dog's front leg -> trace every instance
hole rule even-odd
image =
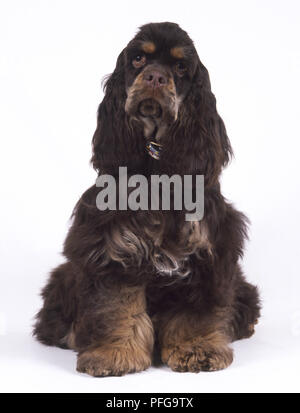
[[[127,373],[141,371],[151,366],[153,346],[153,330],[152,323],[146,312],[145,293],[143,286],[127,286],[116,283],[115,285],[102,284],[101,288],[95,290],[89,289],[81,300],[79,308],[79,315],[73,328],[73,338],[75,350],[79,350],[77,366],[77,370],[94,376],[123,375]]]
[[[187,309],[183,309],[179,312],[170,312],[160,317],[157,324],[159,343],[161,350],[161,359],[166,364],[174,371],[185,372],[213,371],[223,369],[230,365],[233,359],[233,353],[229,345],[231,340],[226,330],[226,320],[222,319],[223,311],[218,311],[214,314],[210,314],[205,316]]]

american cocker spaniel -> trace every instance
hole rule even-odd
[[[223,122],[216,109],[216,101],[211,89],[208,72],[199,59],[193,43],[186,32],[175,23],[153,23],[144,25],[119,55],[114,71],[105,83],[105,95],[99,107],[97,127],[92,142],[93,151],[92,163],[99,176],[111,176],[118,181],[119,167],[127,167],[128,178],[138,173],[150,181],[152,175],[204,176],[204,217],[200,220],[186,221],[185,209],[147,209],[112,208],[100,211],[95,202],[100,188],[95,184],[82,195],[73,212],[73,221],[64,245],[65,262],[53,271],[42,293],[43,306],[37,315],[34,334],[41,343],[72,349],[78,352],[77,370],[95,376],[121,375],[146,369],[155,362],[164,363],[175,371],[185,372],[214,371],[228,367],[233,360],[232,341],[252,336],[260,311],[260,304],[257,288],[245,280],[238,261],[242,257],[247,225],[246,217],[225,200],[221,193],[219,179],[222,169],[230,159],[232,151]]]

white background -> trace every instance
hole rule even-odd
[[[300,3],[296,0],[225,0],[153,0],[149,1],[43,0],[0,0],[0,158],[1,194],[0,213],[1,250],[0,319],[0,391],[40,392],[65,391],[79,392],[178,391],[212,392],[217,391],[299,391],[300,348],[299,257],[299,141]],[[72,209],[82,192],[94,182],[96,175],[89,163],[91,152],[90,142],[96,123],[96,109],[102,97],[101,78],[114,70],[116,58],[141,25],[152,21],[171,21],[179,23],[193,39],[201,59],[209,70],[220,113],[224,120],[235,152],[235,159],[223,174],[223,193],[252,220],[251,235],[243,263],[247,278],[259,286],[263,299],[263,316],[254,337],[234,344],[235,360],[227,370],[214,373],[173,373],[166,367],[118,378],[93,378],[75,372],[76,355],[72,352],[43,346],[32,339],[30,334],[34,315],[41,305],[39,291],[45,283],[49,270],[64,260],[60,254]]]

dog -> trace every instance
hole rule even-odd
[[[119,55],[114,71],[106,81],[104,98],[99,107],[97,125],[92,141],[93,152],[91,161],[99,176],[109,175],[117,179],[119,167],[126,167],[129,175],[141,174],[149,180],[152,175],[204,176],[204,215],[201,221],[185,221],[184,210],[112,210],[100,211],[96,206],[96,199],[99,189],[95,184],[83,194],[73,212],[73,221],[65,241],[63,251],[66,261],[52,272],[47,284],[42,292],[43,306],[37,315],[33,334],[43,344],[72,349],[78,353],[77,370],[93,376],[117,376],[145,370],[153,364],[162,363],[179,372],[215,371],[226,368],[234,361],[230,342],[251,336],[260,314],[260,302],[258,289],[246,281],[239,263],[247,236],[248,219],[221,195],[219,178],[222,170],[228,163],[233,153],[224,124],[216,109],[216,101],[211,89],[208,71],[201,62],[191,39],[177,24],[166,22],[145,24]]]

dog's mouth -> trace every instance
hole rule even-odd
[[[151,140],[155,139],[158,143],[162,140],[167,130],[177,118],[178,108],[177,99],[176,95],[168,94],[161,91],[154,93],[147,92],[143,89],[136,89],[132,87],[127,90],[127,98],[125,104],[125,111],[130,118],[135,121],[142,122],[144,131],[144,137]]]
[[[157,119],[162,117],[162,107],[159,102],[151,98],[149,100],[149,98],[141,101],[138,106],[138,113],[143,117],[153,118]]]

